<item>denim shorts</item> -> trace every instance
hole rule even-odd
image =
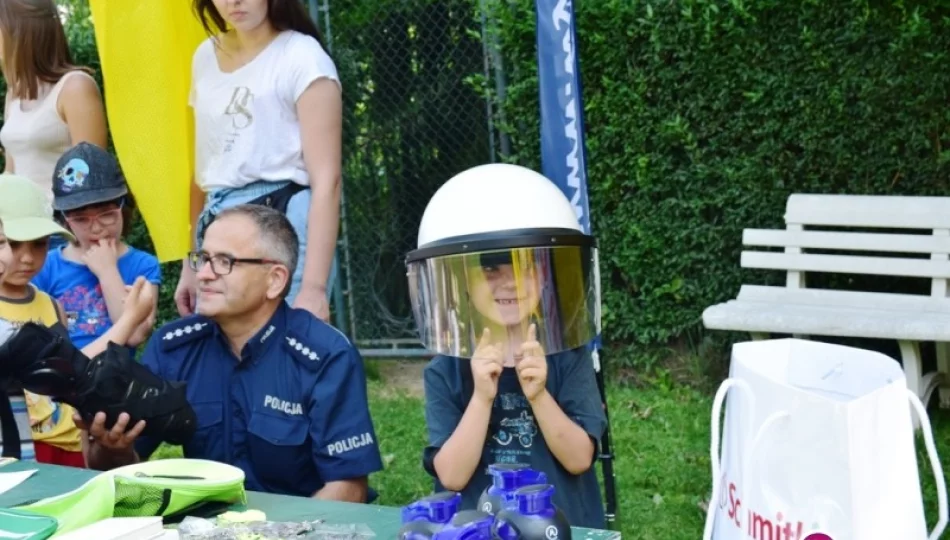
[[[212,217],[225,209],[249,202],[290,184],[286,181],[281,182],[259,181],[240,188],[228,188],[216,190],[207,194],[205,203],[196,228],[196,245],[200,247],[203,234]],[[291,288],[286,299],[288,303],[292,305],[301,287],[305,262],[308,218],[312,191],[308,188],[297,193],[289,200],[286,214],[299,239],[298,263],[292,278]],[[326,288],[329,301],[338,272],[338,260],[334,253]]]

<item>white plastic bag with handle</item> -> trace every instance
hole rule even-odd
[[[710,540],[938,540],[948,522],[947,491],[926,411],[917,397],[907,389],[905,377],[898,363],[885,355],[859,349],[796,339],[785,339],[741,343],[734,345],[729,379],[722,384],[715,397],[712,414],[712,464],[713,488],[703,538]],[[931,467],[935,475],[939,507],[938,523],[931,533],[926,526],[915,450],[911,410],[918,414]],[[720,412],[728,394],[721,462],[719,455]]]

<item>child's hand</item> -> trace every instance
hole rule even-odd
[[[104,273],[117,268],[117,261],[118,257],[116,244],[115,240],[101,239],[81,256],[83,261],[94,275],[98,277]]]
[[[532,402],[544,393],[546,388],[547,368],[546,356],[542,347],[536,338],[536,324],[530,324],[527,338],[520,348],[521,359],[516,361],[516,369],[522,389],[528,402]]]
[[[471,365],[474,382],[474,396],[479,398],[486,402],[493,402],[497,392],[499,378],[503,368],[503,360],[500,345],[490,343],[491,335],[489,328],[485,328],[471,361]]]
[[[155,305],[155,295],[154,288],[144,277],[140,276],[136,280],[133,285],[128,288],[128,292],[124,300],[124,308],[122,314],[122,318],[127,318],[133,322],[136,326],[145,321],[153,312]]]

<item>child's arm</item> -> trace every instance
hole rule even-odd
[[[485,444],[493,400],[487,401],[475,394],[469,402],[456,429],[435,456],[433,464],[439,480],[446,489],[454,491],[462,491],[471,479],[481,459]]]
[[[158,286],[152,282],[147,282],[145,287],[151,289],[152,293],[152,298],[151,307],[145,318],[133,331],[126,344],[131,347],[136,347],[146,342],[149,338],[154,328],[157,315],[158,301]],[[131,289],[131,286],[127,286],[126,289]]]
[[[458,395],[461,390],[447,383],[446,374],[439,369],[449,362],[460,362],[456,359],[443,357],[428,366],[423,374],[426,400],[426,422],[429,432],[429,446],[426,450],[425,464],[426,470],[435,475],[446,489],[462,491],[472,478],[485,450],[485,440],[488,435],[488,426],[502,368],[502,360],[500,348],[489,344],[490,335],[486,329],[471,361],[471,366],[474,391],[464,411],[458,405]]]
[[[161,268],[157,258],[150,254],[141,254],[141,260],[136,274],[145,278],[155,289],[153,304],[152,310],[143,322],[137,327],[129,341],[129,345],[134,347],[145,343],[150,337],[154,329],[158,308],[159,291],[161,283],[162,275]]]
[[[113,241],[108,243],[102,240],[98,246],[94,246],[83,255],[84,260],[89,268],[97,277],[110,319],[117,322],[125,309],[125,299],[131,286],[126,285],[122,276],[118,269],[117,249],[120,244]],[[157,290],[153,290],[153,307],[148,316],[123,340],[123,344],[131,347],[135,347],[145,342],[151,334],[157,312],[157,305],[158,297]],[[152,258],[142,263],[143,267],[138,268],[136,274],[145,277],[147,281],[145,287],[153,287],[157,289],[160,278],[160,269],[157,259]]]
[[[456,397],[459,390],[453,389],[446,381],[444,374],[428,367],[424,374],[427,423],[431,448],[437,452],[431,462],[433,471],[445,489],[461,491],[467,486],[481,461],[484,450],[492,407],[497,390],[498,379],[502,370],[502,359],[499,348],[488,344],[490,336],[486,330],[471,362],[471,367],[474,385],[474,392],[464,412],[458,407]],[[450,361],[459,361],[455,359],[444,359]]]
[[[144,321],[135,328],[127,342],[128,347],[136,347],[146,342],[149,338],[154,328],[157,314],[157,302],[158,296],[156,293],[154,305]]]
[[[569,418],[550,394],[545,390],[530,403],[540,430],[548,447],[555,457],[568,472],[574,475],[578,475],[587,471],[593,463],[595,447],[588,433],[580,426]]]
[[[3,172],[6,173],[15,174],[15,167],[13,159],[11,155],[4,151],[3,154],[4,155],[5,167]],[[5,92],[4,109],[4,118],[9,118],[8,111],[9,105],[11,98],[12,93],[8,91]]]
[[[127,346],[130,338],[140,324],[148,317],[154,303],[154,288],[146,282],[144,278],[138,278],[135,283],[130,289],[124,301],[126,305],[119,319],[114,322],[107,332],[81,350],[85,356],[92,358],[106,350],[110,342]]]
[[[81,353],[88,358],[92,358],[106,350],[109,341],[116,341],[117,338],[122,338],[124,330],[121,326],[114,333],[111,329],[96,340],[80,350]],[[67,326],[67,322],[64,310],[59,301],[55,300],[54,301],[59,321],[64,328]],[[116,324],[113,328],[120,325]]]
[[[118,321],[124,309],[124,301],[126,294],[126,286],[118,269],[117,242],[102,239],[81,256],[89,269],[98,279],[109,317],[113,321]]]
[[[586,354],[568,357],[569,369],[560,379],[568,382],[563,387],[565,396],[559,396],[560,401],[565,405],[564,409],[546,389],[548,362],[540,345],[535,341],[533,327],[529,332],[529,340],[524,344],[523,357],[516,366],[521,384],[546,444],[560,464],[571,474],[578,475],[587,471],[593,463],[596,448],[592,438],[598,438],[604,426],[596,422],[597,417],[603,418],[602,406],[590,397],[598,395],[592,366]]]

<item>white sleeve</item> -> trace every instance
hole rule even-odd
[[[289,95],[294,104],[313,81],[322,78],[328,78],[335,81],[342,88],[334,62],[315,38],[302,34],[296,34],[293,38],[288,48],[286,77],[282,77],[284,95]]]

